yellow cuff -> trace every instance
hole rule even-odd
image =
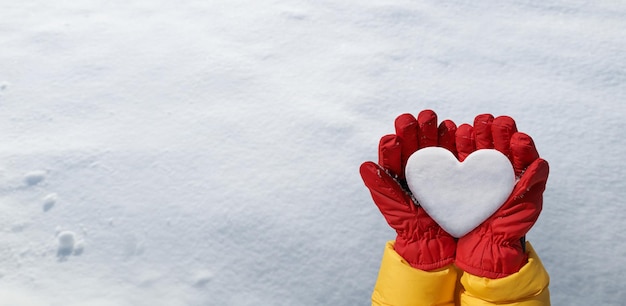
[[[528,262],[516,273],[503,278],[493,279],[472,275],[466,272],[462,275],[461,280],[464,290],[461,295],[461,305],[506,305],[529,306],[543,306],[550,305],[550,300],[548,287],[549,283],[549,276],[541,261],[528,241],[526,247],[529,257]]]
[[[457,271],[453,265],[449,265],[443,268],[432,271],[425,271],[413,268],[399,255],[395,251],[393,247],[394,242],[390,241],[386,245],[377,281],[372,296],[372,305],[392,305],[396,306],[407,305],[454,305],[455,285],[457,281]]]

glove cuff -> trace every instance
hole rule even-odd
[[[440,236],[423,237],[417,240],[408,240],[400,236],[397,237],[394,245],[394,249],[408,264],[417,269],[428,271],[439,269],[453,263],[455,258],[456,242],[453,237],[445,234]]]
[[[528,255],[524,250],[519,240],[511,242],[506,240],[499,243],[494,243],[493,240],[484,237],[478,242],[463,236],[458,242],[455,264],[464,271],[477,276],[493,279],[502,278],[518,272],[528,261]]]

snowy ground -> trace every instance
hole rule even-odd
[[[368,305],[385,241],[395,237],[369,198],[357,170],[364,160],[375,160],[378,137],[391,131],[396,115],[428,108],[459,123],[472,121],[475,114],[487,112],[514,116],[520,129],[533,136],[543,157],[552,165],[543,214],[529,236],[550,273],[553,305],[622,305],[626,299],[623,277],[626,273],[625,183],[626,129],[626,3],[618,1],[383,1],[198,1],[0,1],[0,305],[54,306],[103,305]]]

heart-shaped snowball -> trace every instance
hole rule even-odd
[[[455,237],[460,238],[475,228],[494,213],[507,199],[511,193],[516,182],[514,170],[508,158],[497,150],[489,149],[478,150],[469,155],[463,162],[459,162],[451,152],[443,148],[437,147],[428,147],[419,150],[412,154],[408,160],[405,171],[406,178],[409,188],[419,203],[434,220],[447,232]]]

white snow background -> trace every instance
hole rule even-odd
[[[485,112],[515,117],[519,129],[530,134],[552,167],[542,215],[528,236],[550,273],[553,305],[622,305],[626,299],[623,277],[626,273],[626,171],[623,160],[626,155],[626,3],[621,1],[460,1],[297,1],[222,0],[200,1],[15,1],[1,0],[0,5],[0,305],[94,305],[368,305],[385,242],[396,237],[374,205],[357,171],[364,160],[376,160],[378,138],[393,131],[393,119],[400,114],[429,108],[459,124]]]

